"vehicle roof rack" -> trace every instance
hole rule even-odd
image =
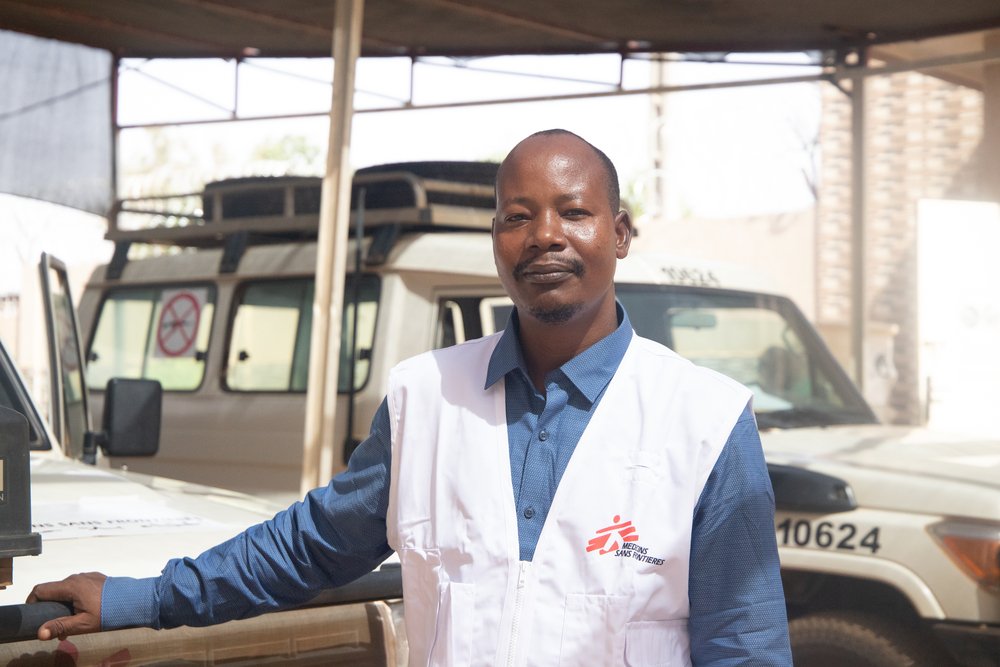
[[[118,219],[142,217],[160,223],[153,226],[123,229],[115,225],[106,238],[126,247],[134,242],[202,248],[232,245],[230,238],[238,235],[243,246],[313,239],[317,238],[322,181],[319,177],[282,176],[239,178],[208,183],[202,193],[120,201],[118,205]],[[379,227],[391,225],[402,231],[489,230],[495,208],[493,181],[499,164],[488,162],[414,162],[380,165],[358,170],[353,179],[351,197],[352,220],[363,189],[365,232],[370,233]],[[200,196],[200,210],[183,211],[183,202],[190,209]]]

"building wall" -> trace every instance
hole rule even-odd
[[[884,402],[883,418],[896,423],[920,423],[922,415],[918,370],[918,336],[916,314],[915,226],[917,202],[923,198],[974,199],[984,197],[982,181],[976,178],[983,124],[983,93],[919,73],[908,72],[867,78],[865,213],[866,235],[866,348],[866,394],[875,405]],[[849,97],[832,86],[824,86],[820,134],[821,157],[816,236],[816,322],[844,365],[850,369],[851,271],[851,110]]]
[[[752,269],[772,282],[794,301],[810,320],[815,318],[814,260],[812,251],[802,251],[814,246],[814,211],[809,209],[741,218],[686,218],[674,220],[651,220],[638,225],[638,234],[632,245],[632,249],[665,252],[675,255],[726,262]]]

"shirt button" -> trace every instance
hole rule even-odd
[[[538,436],[539,440],[544,441],[548,439],[549,435],[547,431],[543,430],[539,432]]]
[[[523,516],[527,519],[532,519],[535,514],[535,510],[530,506],[523,509]]]

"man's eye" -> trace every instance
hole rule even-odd
[[[521,213],[517,213],[508,215],[503,218],[503,222],[510,224],[513,223],[518,223],[527,220],[527,216]]]
[[[584,217],[588,215],[587,211],[580,209],[569,209],[563,213],[563,216],[569,218],[575,218]]]

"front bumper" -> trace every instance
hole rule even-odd
[[[931,628],[941,643],[958,663],[964,667],[1000,667],[1000,626],[994,625],[945,622],[932,623]]]

